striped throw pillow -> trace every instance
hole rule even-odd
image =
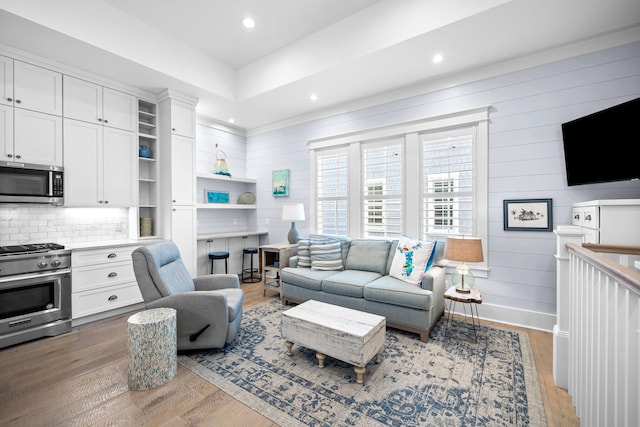
[[[338,240],[328,240],[324,241],[311,241],[310,246],[311,268],[313,270],[334,271],[343,270],[341,246],[341,242]]]
[[[302,238],[298,240],[298,260],[297,267],[302,268],[311,268],[310,245],[310,239],[306,238]]]

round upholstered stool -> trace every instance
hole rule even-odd
[[[172,308],[158,308],[141,311],[128,318],[128,385],[131,390],[146,390],[160,386],[168,382],[177,374],[177,343],[176,320],[176,310]]]
[[[259,274],[259,270],[256,262],[256,267],[254,267],[254,255],[258,254],[258,248],[243,248],[242,272],[242,276],[241,281],[244,283],[256,283],[261,281],[261,278]],[[250,267],[245,269],[245,258],[248,254],[250,258]]]
[[[214,261],[217,260],[224,260],[225,262],[225,274],[228,273],[228,264],[229,252],[223,251],[215,251],[209,253],[209,257],[211,266],[210,270],[212,275],[213,273],[214,275]]]

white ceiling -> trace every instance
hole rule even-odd
[[[389,99],[414,93],[421,88],[456,83],[487,70],[494,73],[616,45],[640,40],[640,1],[630,0],[335,0],[0,0],[0,43],[157,93],[168,87],[199,98],[198,113],[222,122],[233,116],[238,127],[251,130],[264,129],[275,123]],[[257,20],[254,30],[245,30],[240,23],[245,15]],[[444,61],[438,65],[431,62],[434,53],[442,53]],[[308,100],[311,93],[318,94],[318,101]]]

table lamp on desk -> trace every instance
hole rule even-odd
[[[477,238],[451,237],[447,237],[444,258],[453,261],[459,261],[460,263],[456,269],[452,273],[452,282],[455,287],[457,292],[465,293],[469,293],[473,287],[474,281],[474,277],[465,262],[484,262],[481,239]]]
[[[294,244],[298,242],[299,238],[299,233],[295,225],[295,221],[305,221],[304,207],[302,203],[296,203],[294,204],[287,204],[283,205],[282,214],[282,220],[287,221],[291,221],[291,228],[288,234],[288,243]]]

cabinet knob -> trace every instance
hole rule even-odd
[[[104,119],[104,123],[108,123],[108,120]]]
[[[109,279],[110,278],[117,277],[118,274],[116,272],[112,272],[108,274]]]
[[[100,200],[97,202],[101,204],[104,202],[101,200]]]
[[[16,155],[16,157],[17,159],[21,158],[21,155]]]
[[[116,258],[117,256],[117,254],[115,253],[109,253],[107,257],[110,258]]]
[[[112,295],[108,297],[109,302],[110,301],[113,301],[117,300],[118,296],[116,295]]]
[[[11,154],[7,154],[7,157],[11,158],[14,156]]]
[[[590,221],[592,219],[590,214],[589,214],[585,216],[585,221]]]
[[[105,200],[104,203],[107,204],[110,202],[107,200]]]
[[[12,102],[13,100],[13,99],[9,97],[8,99],[7,97],[7,101]]]
[[[102,122],[102,118],[98,118],[96,119],[100,122]]]
[[[580,219],[580,215],[578,214],[577,213],[574,217],[574,219],[579,220]]]
[[[172,127],[172,131],[175,131],[177,129],[173,128]]]
[[[18,104],[22,103],[21,102],[21,100],[17,99],[15,102]]]

